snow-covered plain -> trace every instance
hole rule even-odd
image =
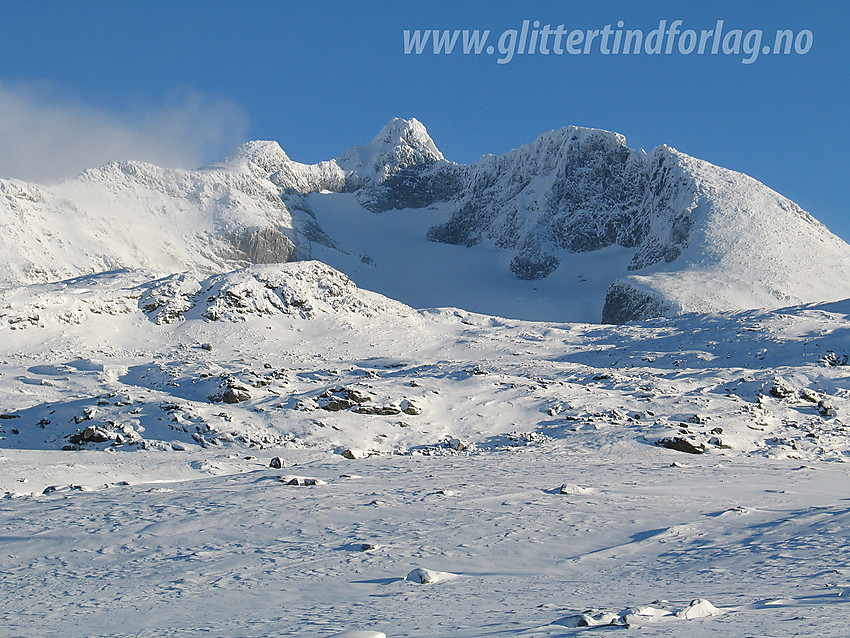
[[[324,636],[361,631],[367,636],[565,636],[629,626],[648,636],[845,636],[850,582],[848,501],[850,302],[674,317],[618,326],[528,322],[450,309],[416,310],[364,290],[320,262],[254,266],[224,275],[159,276],[139,271],[120,271],[4,290],[0,298],[0,620],[3,635],[122,636]]]

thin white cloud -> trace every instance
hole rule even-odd
[[[168,167],[193,168],[220,158],[246,139],[249,124],[246,112],[235,103],[187,88],[177,90],[160,104],[131,104],[122,112],[112,111],[89,104],[64,92],[54,85],[43,83],[8,84],[0,82],[0,177],[10,177],[47,184],[71,177],[85,169],[116,160],[140,160]]]

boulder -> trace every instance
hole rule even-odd
[[[693,454],[701,454],[705,453],[707,448],[705,444],[692,438],[680,436],[675,436],[671,437],[664,437],[655,441],[655,445],[682,452]]]

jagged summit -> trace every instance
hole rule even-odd
[[[228,170],[249,173],[272,181],[279,186],[300,193],[319,191],[351,191],[366,187],[378,188],[399,173],[422,169],[447,162],[421,123],[414,118],[408,119],[394,118],[384,126],[373,139],[364,145],[352,146],[337,158],[315,164],[303,164],[292,160],[276,141],[251,141],[242,145],[222,161],[208,166],[202,170]]]
[[[622,148],[632,151],[627,146],[627,141],[625,136],[619,133],[601,129],[571,125],[540,134],[533,142],[523,145],[507,153],[529,153],[533,151],[545,150],[551,152],[555,152],[562,156],[576,149],[586,145],[595,145],[599,147],[614,148]]]
[[[404,149],[409,152],[419,154],[424,158],[431,161],[444,160],[443,155],[438,149],[422,123],[415,118],[406,119],[398,118],[392,118],[368,144],[363,147],[371,150],[387,152],[401,152],[396,149]]]
[[[421,123],[413,117],[409,120],[395,118],[384,126],[378,134],[371,141],[364,145],[351,147],[335,160],[339,166],[360,180],[368,180],[379,182],[404,169],[428,167],[436,162],[443,162],[445,159]]]
[[[400,118],[392,118],[370,142],[369,145],[374,146],[382,145],[394,147],[399,146],[405,146],[415,149],[424,149],[430,153],[437,159],[443,159],[442,155],[429,135],[425,126],[415,118],[406,119]]]
[[[254,140],[240,145],[235,151],[220,162],[209,165],[204,169],[239,169],[257,171],[267,175],[277,172],[292,162],[278,142],[266,140]]]

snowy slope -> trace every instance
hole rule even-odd
[[[850,432],[845,424],[850,400],[846,386],[850,306],[846,303],[719,315],[690,315],[633,326],[530,323],[451,310],[417,311],[379,295],[358,289],[346,276],[316,261],[254,267],[201,280],[190,274],[154,279],[140,271],[126,271],[7,290],[0,296],[0,360],[4,361],[0,445],[15,448],[109,447],[210,445],[237,440],[247,445],[292,443],[330,449],[345,446],[381,452],[405,452],[424,446],[439,448],[455,437],[485,449],[502,445],[506,436],[555,438],[593,447],[627,439],[649,445],[666,437],[684,438],[703,452],[844,460],[850,453]],[[105,440],[73,440],[90,426]]]
[[[610,282],[626,271],[635,249],[612,246],[588,253],[564,255],[563,266],[543,280],[524,280],[517,278],[510,270],[511,253],[494,246],[482,244],[470,247],[429,241],[427,234],[431,227],[446,220],[451,213],[451,203],[434,204],[425,209],[390,210],[376,214],[358,204],[356,193],[313,193],[306,199],[318,222],[325,228],[335,228],[337,251],[318,246],[313,247],[314,256],[349,275],[360,287],[377,291],[417,308],[454,307],[497,316],[548,321],[573,321],[598,322]]]
[[[51,493],[0,500],[0,531],[3,535],[0,621],[11,636],[144,637],[179,635],[328,638],[346,631],[380,631],[389,638],[559,638],[617,633],[656,637],[845,636],[849,579],[844,530],[850,522],[845,499],[846,466],[698,458],[673,466],[676,452],[662,451],[649,459],[639,450],[618,447],[594,458],[579,450],[548,445],[514,448],[490,455],[372,457],[356,460],[295,450],[283,452],[290,468],[268,469],[274,450],[247,456],[214,449],[192,457],[180,452],[137,455],[89,453],[34,455],[30,452],[3,451],[4,474],[23,489],[47,479]],[[455,576],[428,585],[405,579],[416,568]],[[299,487],[278,480],[296,474],[321,479],[324,484]],[[691,603],[697,598],[711,601],[717,615],[700,617]],[[585,487],[585,493],[560,493],[563,484]]]
[[[136,162],[119,162],[86,171],[77,178],[47,189],[13,180],[0,180],[0,233],[0,263],[5,281],[18,282],[50,281],[122,268],[142,268],[166,272],[193,270],[201,272],[222,272],[251,263],[275,263],[310,257],[305,235],[318,242],[328,242],[306,213],[288,208],[275,186],[260,171],[214,168],[192,171],[171,170]]]
[[[671,149],[664,149],[667,161],[688,183],[693,195],[686,246],[679,256],[669,264],[651,264],[617,281],[622,286],[657,297],[674,312],[705,312],[735,308],[775,308],[811,300],[835,300],[847,297],[850,283],[850,252],[848,245],[794,203],[749,177],[690,157]],[[621,310],[609,294],[608,319],[614,321],[631,318],[627,308]]]
[[[598,628],[639,628],[641,636],[845,635],[850,566],[847,555],[846,463],[850,460],[850,302],[807,305],[772,311],[686,315],[620,326],[523,322],[452,310],[416,311],[357,288],[343,275],[317,262],[257,266],[204,278],[192,273],[153,278],[142,271],[121,271],[5,290],[0,297],[0,587],[0,625],[10,636],[330,636],[359,630],[398,636],[563,638]]]

